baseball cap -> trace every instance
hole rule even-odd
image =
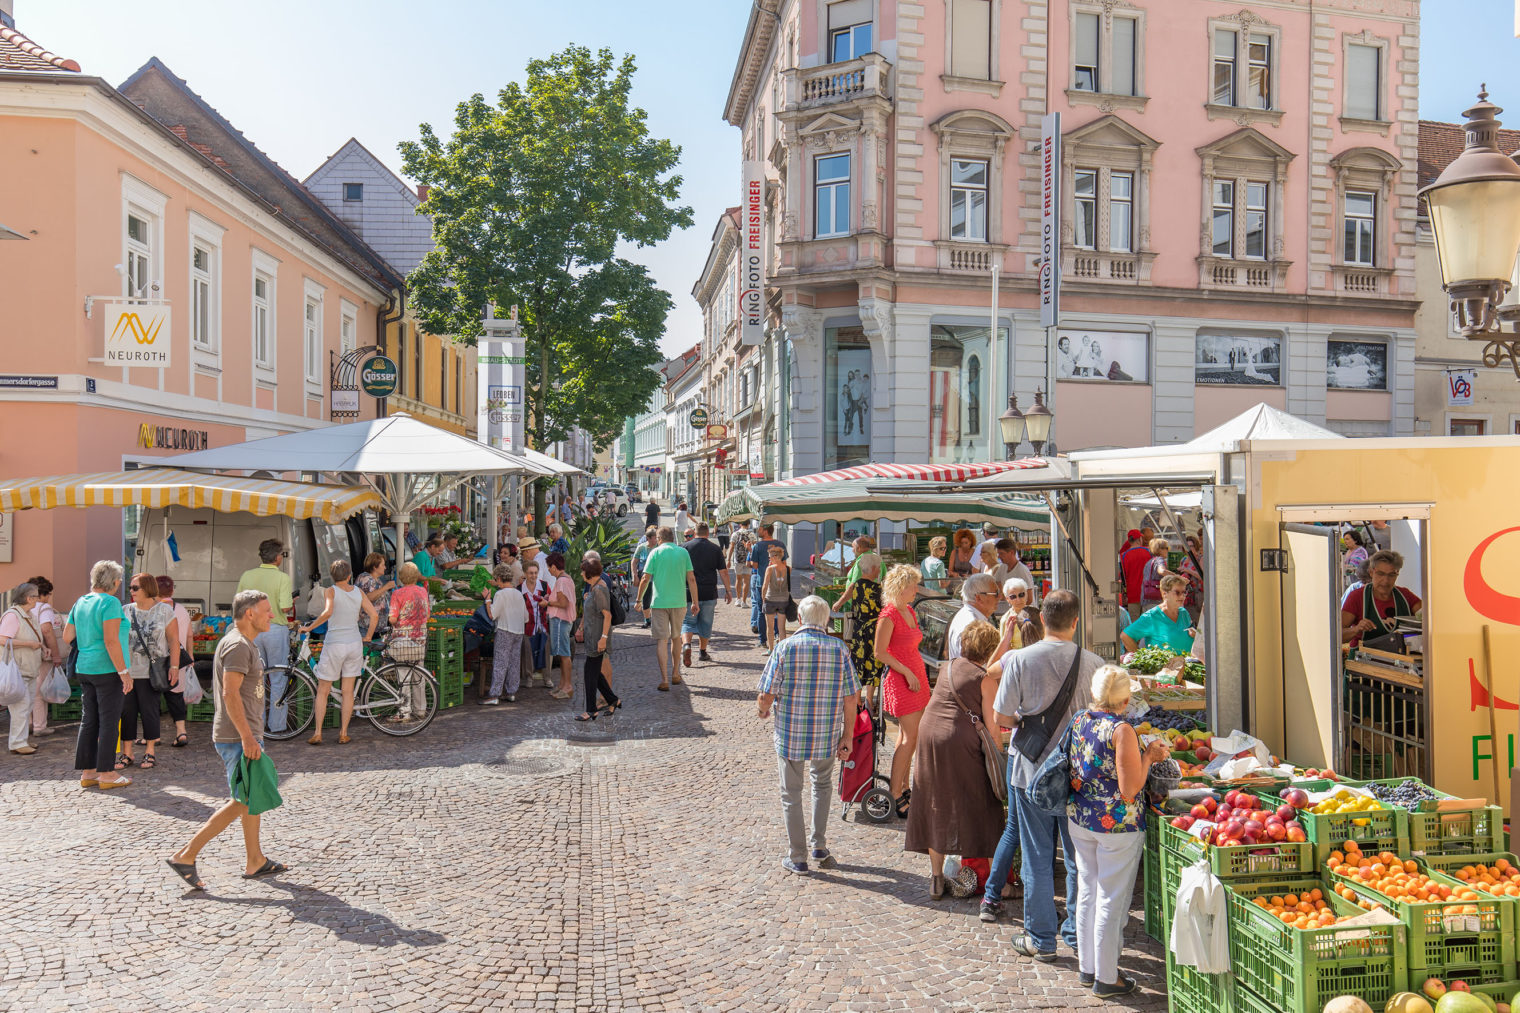
[[[1143,533],[1138,529],[1130,529],[1127,533],[1127,540],[1131,541],[1139,539]]]

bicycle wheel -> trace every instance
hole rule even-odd
[[[315,678],[302,666],[274,666],[264,671],[265,691],[264,733],[267,738],[279,741],[291,739],[304,734],[314,719],[316,689]]]
[[[392,663],[384,666],[365,682],[361,695],[364,714],[378,730],[393,736],[407,736],[415,734],[427,726],[437,713],[439,698],[439,684],[425,668],[411,663]]]

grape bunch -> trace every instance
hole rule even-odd
[[[1186,732],[1195,731],[1198,727],[1197,722],[1180,712],[1167,710],[1159,707],[1153,707],[1142,716],[1140,723],[1149,722],[1154,728]]]
[[[1365,786],[1367,791],[1380,801],[1413,811],[1423,801],[1435,800],[1443,796],[1412,777],[1397,785],[1387,785],[1372,783]]]

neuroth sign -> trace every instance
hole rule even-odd
[[[763,162],[750,160],[744,163],[744,177],[741,207],[740,254],[741,288],[739,295],[740,337],[741,345],[756,346],[763,344],[765,329],[765,175]]]
[[[118,366],[163,368],[172,365],[172,346],[171,307],[164,304],[109,303],[104,308],[104,360],[107,365]]]

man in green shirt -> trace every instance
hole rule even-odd
[[[682,683],[680,653],[676,646],[682,620],[688,609],[694,617],[699,611],[699,597],[691,559],[686,549],[676,543],[676,536],[672,527],[663,527],[658,530],[660,543],[646,558],[638,587],[637,598],[641,603],[646,588],[651,589],[651,603],[644,611],[651,621],[651,631],[655,644],[656,658],[661,680],[657,689],[668,690],[671,683]],[[669,654],[670,678],[667,682],[667,650]]]
[[[414,556],[412,561],[417,565],[421,576],[425,578],[438,577],[435,558],[442,548],[442,541],[435,535],[430,537],[423,547]]]
[[[260,565],[242,573],[237,588],[238,593],[248,590],[260,590],[268,599],[272,609],[271,623],[267,630],[257,633],[253,642],[260,656],[263,670],[281,667],[281,671],[270,676],[271,704],[268,717],[268,727],[276,732],[285,730],[287,705],[273,706],[272,701],[281,699],[286,688],[286,676],[283,671],[290,663],[289,619],[293,604],[292,578],[280,567],[280,562],[288,558],[289,553],[280,540],[271,538],[261,542],[259,546]]]

